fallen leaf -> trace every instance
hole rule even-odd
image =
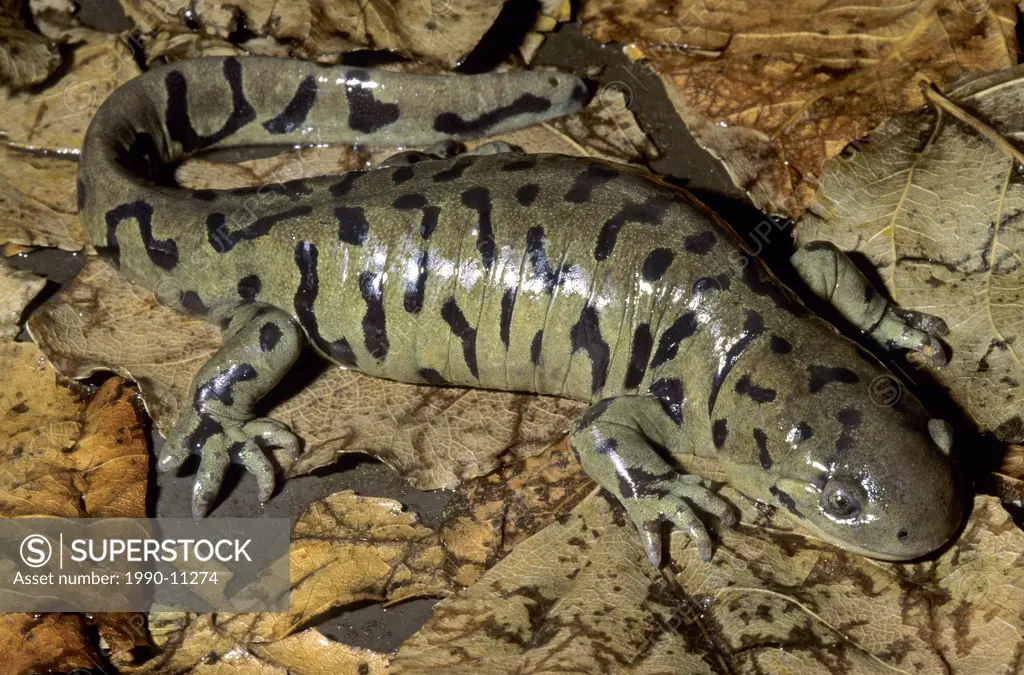
[[[71,672],[79,669],[89,670],[100,665],[101,659],[87,637],[88,630],[84,617],[79,615],[50,613],[37,616],[19,613],[3,612],[0,616],[0,660],[3,664],[6,672],[20,675],[24,673]]]
[[[618,509],[596,492],[571,513],[520,544],[474,585],[443,600],[422,630],[404,643],[393,661],[393,673],[476,672],[486,662],[490,673],[568,672],[663,673],[738,672],[978,673],[1010,672],[1024,647],[1019,627],[1024,619],[1024,535],[993,497],[979,496],[963,535],[938,560],[910,565],[883,563],[844,552],[806,536],[780,512],[766,514],[752,502],[726,487],[721,494],[743,508],[742,524],[736,531],[722,530],[712,563],[704,563],[683,533],[673,536],[674,572],[661,579],[647,562],[636,534]]]
[[[724,163],[732,178],[762,210],[797,217],[814,194],[823,163],[889,116],[914,110],[924,103],[917,82],[923,79],[944,87],[963,72],[1007,67],[1017,62],[1016,7],[1012,0],[990,0],[981,12],[966,10],[964,0],[913,0],[909,2],[837,5],[829,0],[804,0],[782,4],[748,0],[678,0],[674,2],[584,0],[580,13],[584,34],[603,43],[617,42],[629,45],[628,56],[645,59],[665,83],[670,100],[697,140]]]
[[[457,65],[469,54],[496,19],[504,3],[497,0],[384,0],[332,2],[309,0],[303,2],[281,3],[264,0],[242,0],[229,5],[209,0],[199,0],[195,2],[155,0],[120,0],[125,13],[143,32],[152,34],[171,25],[189,22],[201,31],[225,39],[243,32],[261,38],[272,38],[288,46],[291,55],[306,58],[351,51],[361,48],[389,50],[405,56],[433,62],[450,67]]]
[[[21,317],[26,307],[45,285],[46,280],[25,271],[15,269],[0,261],[0,339],[4,340],[15,337],[20,331]]]
[[[85,244],[86,237],[76,215],[76,184],[77,164],[64,158],[40,155],[11,149],[0,144],[0,243],[34,247],[56,247],[66,250],[81,250]]]
[[[179,613],[150,614],[150,630],[158,652],[155,657],[138,666],[122,666],[119,671],[124,675],[164,675],[168,673],[183,675],[220,675],[224,673],[288,675],[384,675],[387,671],[389,655],[348,646],[325,638],[313,628],[276,641],[267,642],[257,633],[246,632],[244,620],[250,620],[256,615],[239,615]]]
[[[115,377],[105,382],[86,405],[82,405],[82,394],[58,383],[56,374],[33,343],[6,343],[0,349],[0,444],[2,455],[0,477],[0,516],[121,517],[144,517],[148,451],[142,421],[130,401],[135,392]]]
[[[569,447],[567,437],[535,456],[515,459],[489,474],[462,483],[446,507],[440,533],[447,554],[446,569],[450,569],[453,582],[459,586],[469,586],[476,582],[481,574],[513,550],[518,543],[569,512],[594,489],[594,483],[583,471]]]
[[[41,91],[12,93],[0,91],[0,136],[7,144],[24,149],[45,150],[57,153],[77,154],[92,117],[109,94],[122,84],[140,73],[128,43],[125,39],[92,31],[80,31],[74,41],[69,42],[70,62],[58,78]]]
[[[420,523],[416,514],[404,512],[401,503],[390,499],[357,496],[351,491],[343,491],[313,503],[300,516],[292,531],[289,551],[291,580],[290,613],[260,613],[245,629],[270,642],[287,636],[297,627],[305,625],[329,611],[360,601],[370,600],[389,604],[418,597],[446,595],[451,588],[442,571],[444,552],[436,532]]]
[[[46,37],[30,30],[25,23],[21,10],[22,0],[3,0],[0,4],[0,84],[15,90],[22,89],[42,82],[60,66],[61,58],[56,46]]]
[[[439,603],[427,624],[401,646],[392,664],[392,674],[434,673],[478,673],[484,663],[488,674],[550,672],[605,673],[712,673],[691,635],[671,629],[680,601],[647,560],[637,536],[625,527],[620,511],[595,491],[567,517],[553,523],[519,545],[475,584]]]
[[[1024,441],[1024,336],[1020,308],[1024,298],[1024,231],[1017,225],[1024,207],[1024,187],[1018,163],[967,125],[930,106],[918,112],[892,118],[870,135],[857,152],[829,163],[822,177],[822,189],[794,231],[798,244],[820,238],[835,242],[842,249],[864,255],[879,271],[889,293],[900,305],[941,316],[951,329],[944,339],[953,349],[949,365],[941,370],[923,362],[918,365],[946,387],[955,401],[975,418],[982,430],[994,432],[1002,441]],[[1024,68],[1019,67],[968,78],[945,93],[950,100],[1013,142],[1024,135],[1024,116],[1019,101],[1024,94]]]

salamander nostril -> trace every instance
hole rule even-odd
[[[908,539],[906,538],[910,535],[909,534],[906,529],[900,529],[897,533],[896,535],[897,539],[902,541]]]

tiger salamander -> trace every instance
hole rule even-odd
[[[588,158],[503,152],[492,144],[474,153],[450,154],[450,142],[507,131],[575,111],[591,97],[583,81],[569,75],[545,72],[451,76],[420,76],[258,57],[193,59],[153,69],[119,88],[99,109],[86,134],[78,175],[79,215],[96,250],[131,279],[153,289],[175,286],[181,306],[222,326],[223,344],[192,380],[189,404],[166,440],[157,468],[174,470],[192,453],[202,457],[193,492],[193,515],[204,516],[231,461],[256,475],[262,501],[274,491],[274,470],[261,445],[297,450],[300,442],[282,423],[253,416],[254,404],[277,384],[307,343],[336,364],[403,382],[488,388],[568,397],[592,403],[571,430],[571,443],[585,471],[623,505],[656,566],[671,527],[688,532],[704,560],[711,556],[711,540],[700,513],[732,526],[737,518],[731,507],[696,476],[680,474],[666,459],[672,452],[716,456],[739,492],[792,512],[810,533],[846,549],[882,559],[913,559],[951,539],[961,520],[961,487],[951,454],[953,432],[908,393],[890,407],[873,404],[868,386],[889,373],[880,362],[807,309],[757,261],[747,258],[729,232],[693,197],[634,169]],[[207,149],[327,141],[440,147],[435,154],[403,152],[378,169],[236,190],[189,190],[173,183],[173,166],[182,159]],[[815,241],[796,252],[792,263],[813,291],[831,302],[848,321],[882,344],[918,350],[942,362],[941,320],[888,304],[836,247]]]

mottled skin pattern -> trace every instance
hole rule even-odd
[[[96,248],[130,277],[155,289],[177,288],[182,306],[221,324],[226,342],[191,384],[192,402],[167,440],[158,468],[175,469],[191,452],[202,456],[192,504],[197,517],[206,513],[230,461],[240,462],[257,476],[264,500],[273,490],[274,473],[259,444],[298,449],[290,430],[269,419],[253,419],[253,405],[279,381],[308,341],[325,357],[368,374],[408,382],[470,386],[558,395],[594,403],[573,430],[572,443],[585,470],[624,505],[657,565],[667,524],[687,530],[707,559],[712,545],[697,510],[734,524],[733,510],[693,476],[679,475],[664,452],[719,456],[738,490],[795,513],[813,533],[851,550],[886,559],[913,559],[945,543],[961,521],[960,489],[950,456],[952,433],[908,394],[890,408],[872,404],[868,384],[888,372],[875,359],[812,315],[757,263],[744,258],[726,230],[692,197],[628,168],[581,158],[484,152],[448,158],[407,152],[377,170],[236,191],[185,190],[172,184],[168,165],[210,147],[326,140],[426,144],[498,132],[574,111],[589,97],[582,81],[550,73],[448,78],[424,78],[280,60],[220,58],[189,61],[154,70],[119,89],[98,112],[87,135],[79,172],[80,216]],[[941,361],[940,320],[888,306],[841,253],[826,244],[811,244],[793,262],[815,292],[831,301],[851,323],[887,345],[918,349]]]

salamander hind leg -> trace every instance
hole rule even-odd
[[[730,527],[737,523],[735,512],[722,498],[702,485],[702,480],[699,476],[682,474],[668,464],[656,451],[651,439],[661,435],[655,425],[649,425],[644,421],[659,413],[657,400],[640,396],[628,396],[598,401],[582,417],[571,437],[572,446],[586,473],[621,503],[640,535],[649,558],[654,566],[660,566],[669,526],[685,530],[696,544],[700,557],[706,561],[711,559],[712,541],[696,509],[715,516]]]
[[[929,357],[938,365],[945,365],[947,357],[939,337],[947,332],[946,324],[938,317],[920,312],[900,308],[892,304],[873,287],[847,255],[830,242],[813,241],[806,244],[791,257],[791,262],[801,278],[816,295],[829,303],[846,319],[881,345],[918,351]]]
[[[296,360],[304,344],[304,334],[289,314],[270,306],[251,304],[235,310],[224,317],[224,343],[195,376],[190,387],[189,404],[166,439],[157,467],[161,472],[178,468],[190,454],[198,454],[201,460],[193,491],[192,507],[193,517],[204,517],[219,490],[229,462],[240,463],[258,479],[258,499],[265,502],[274,490],[274,467],[264,453],[263,446],[280,447],[294,453],[298,451],[299,439],[282,424],[269,418],[253,418],[254,404],[275,386]]]

